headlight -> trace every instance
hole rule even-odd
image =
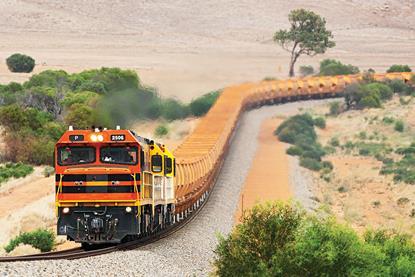
[[[104,139],[103,134],[102,136],[101,134],[97,136],[98,141],[102,142]]]
[[[65,214],[69,213],[69,209],[70,210],[68,207],[64,207],[66,208],[63,208],[62,212]]]
[[[97,135],[93,134],[90,136],[90,139],[94,142],[96,142],[98,139]]]
[[[127,213],[129,213],[133,210],[132,209],[131,207],[126,207],[126,209],[125,209]]]

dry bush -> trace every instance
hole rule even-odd
[[[8,256],[19,256],[26,255],[39,254],[41,251],[33,246],[21,243],[9,253],[8,252]]]

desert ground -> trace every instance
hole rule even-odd
[[[313,10],[326,18],[328,27],[333,31],[337,46],[324,55],[300,59],[299,63],[317,66],[320,59],[332,57],[365,69],[372,68],[378,71],[383,71],[394,62],[415,65],[415,3],[411,0],[396,1],[378,0],[361,1],[355,0],[297,0],[291,1],[273,0],[255,1],[251,0],[207,1],[194,0],[152,1],[136,0],[118,1],[90,1],[80,0],[64,1],[42,0],[6,0],[0,2],[0,83],[26,80],[30,75],[9,73],[4,61],[11,53],[22,52],[35,57],[37,65],[34,73],[48,69],[61,69],[71,72],[104,66],[116,66],[136,70],[144,83],[156,86],[162,95],[176,97],[185,101],[209,91],[240,82],[260,80],[267,76],[287,77],[289,54],[274,44],[272,38],[274,31],[289,26],[287,16],[290,10],[297,8],[305,8]]]
[[[372,156],[364,156],[355,150],[350,151],[340,147],[333,153],[327,156],[327,160],[333,163],[334,169],[327,181],[323,179],[321,173],[314,174],[313,193],[318,205],[328,208],[339,220],[349,224],[359,231],[363,231],[368,228],[386,228],[414,234],[415,229],[415,219],[412,214],[415,206],[415,189],[413,185],[393,180],[393,175],[385,175],[379,174],[383,164]],[[361,111],[347,111],[336,117],[326,116],[327,125],[325,129],[318,131],[319,140],[322,145],[330,145],[329,141],[336,137],[343,146],[348,142],[357,143],[382,143],[393,149],[401,147],[408,147],[413,141],[415,129],[414,112],[415,103],[413,99],[407,104],[402,104],[397,97],[385,104],[383,109],[368,109]],[[386,117],[396,120],[402,120],[405,124],[405,132],[397,132],[392,124],[387,124],[383,121]],[[323,116],[328,114],[329,109],[327,105],[312,109],[304,110],[308,112]]]

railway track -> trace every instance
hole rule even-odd
[[[86,250],[80,247],[60,251],[40,253],[38,254],[10,257],[0,257],[0,263],[5,262],[37,261],[42,260],[55,260],[62,259],[71,260],[84,258],[106,254],[117,251],[125,251],[137,249],[169,236],[182,229],[194,219],[209,199],[210,194],[209,192],[206,199],[198,208],[188,215],[185,219],[154,234],[134,241],[131,241],[116,245],[108,246],[92,250]]]
[[[176,192],[176,212],[180,218],[179,222],[153,235],[138,240],[94,250],[86,251],[81,248],[77,248],[54,252],[43,253],[34,255],[11,257],[1,257],[0,262],[7,262],[64,259],[77,259],[100,255],[116,251],[123,251],[139,248],[171,235],[181,229],[194,219],[206,203],[214,186],[216,178],[219,172],[228,149],[235,129],[241,114],[246,110],[269,104],[275,104],[307,99],[320,99],[341,96],[346,86],[360,81],[365,77],[361,74],[354,75],[317,77],[272,81],[266,81],[258,83],[248,83],[232,87],[226,88],[209,112],[201,121],[195,130],[174,152],[177,161]],[[373,74],[373,79],[381,81],[387,79],[399,79],[405,81],[410,81],[412,73],[390,73],[388,74]]]

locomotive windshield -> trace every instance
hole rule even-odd
[[[63,166],[67,165],[71,165],[91,163],[95,162],[95,148],[91,147],[65,146],[63,146],[58,148],[58,164]]]
[[[137,164],[137,156],[138,151],[137,147],[123,146],[113,146],[109,147],[102,147],[101,150],[100,156],[101,162],[105,163],[124,164]]]

